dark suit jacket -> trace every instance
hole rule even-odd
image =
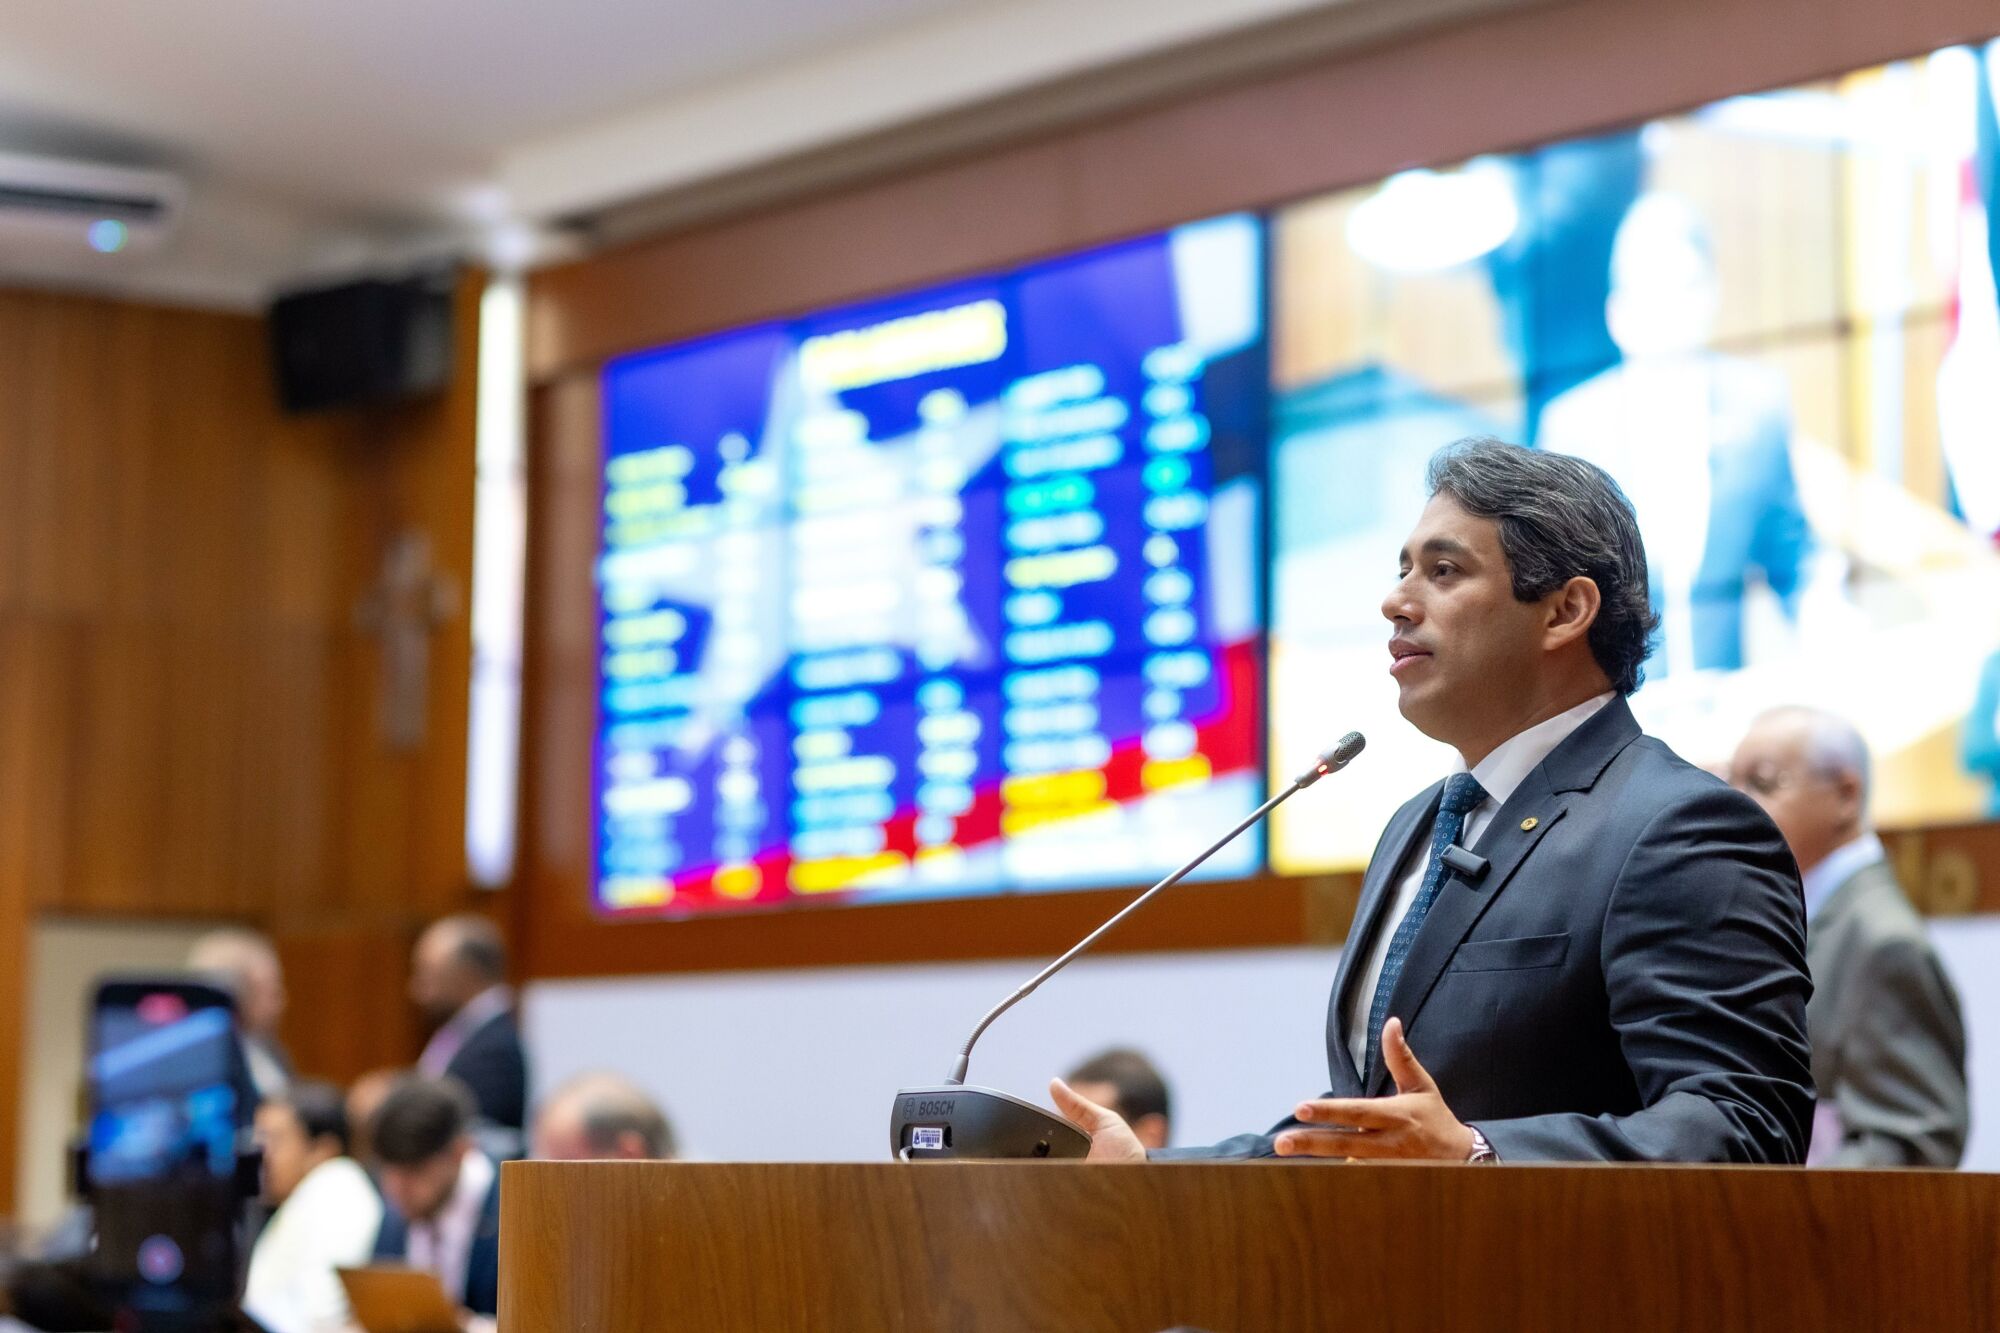
[[[464,1307],[474,1313],[491,1316],[497,1314],[498,1270],[498,1239],[500,1216],[500,1182],[496,1165],[495,1178],[482,1207],[469,1254],[464,1289],[457,1295]],[[378,1260],[406,1261],[409,1241],[407,1220],[394,1209],[385,1207],[383,1221],[375,1244],[374,1257]]]
[[[507,1012],[495,1016],[468,1036],[445,1069],[445,1076],[459,1080],[471,1091],[479,1116],[496,1124],[520,1131],[525,1126],[526,1084],[525,1057],[514,1014]]]
[[[1754,803],[1643,734],[1623,700],[1613,700],[1557,747],[1500,808],[1473,849],[1491,865],[1478,884],[1448,877],[1414,943],[1389,1005],[1456,1116],[1482,1130],[1503,1160],[1636,1160],[1711,1162],[1798,1162],[1807,1146],[1813,1103],[1805,1014],[1809,993],[1801,887],[1794,861],[1773,825]],[[1346,1048],[1347,994],[1385,920],[1405,857],[1428,837],[1442,782],[1407,803],[1389,822],[1372,859],[1331,998],[1327,1034],[1332,1097],[1365,1094]],[[1270,1157],[1273,1135],[1297,1122],[1286,1120],[1269,1132],[1159,1157]],[[1365,1095],[1393,1092],[1388,1072],[1377,1069]]]
[[[1859,869],[1822,903],[1808,926],[1808,956],[1816,990],[1808,1007],[1814,1077],[1822,1097],[1838,1114],[1842,1138],[1825,1162],[1842,1166],[1957,1166],[1970,1129],[1965,1032],[1958,997],[1923,928],[1886,861]]]

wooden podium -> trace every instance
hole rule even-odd
[[[1211,1330],[1590,1330],[1943,1330],[2000,1328],[2000,1176],[1927,1172],[1856,1172],[1758,1168],[1373,1166],[1289,1163],[1151,1165],[507,1163],[502,1172],[501,1333],[832,1330]]]

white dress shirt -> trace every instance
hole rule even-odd
[[[1884,846],[1873,832],[1865,833],[1827,854],[1810,870],[1802,874],[1804,906],[1808,922],[1815,917],[1828,898],[1859,871],[1887,859]]]
[[[438,1214],[425,1221],[409,1220],[406,1258],[410,1266],[433,1273],[453,1301],[464,1303],[470,1252],[487,1198],[496,1177],[496,1166],[482,1151],[470,1150],[463,1156],[457,1182]]]
[[[382,1200],[364,1170],[350,1158],[338,1157],[312,1168],[270,1219],[252,1249],[243,1302],[244,1310],[273,1333],[323,1333],[348,1327],[349,1308],[335,1269],[369,1264],[383,1215]]]
[[[288,1090],[292,1080],[284,1065],[265,1041],[245,1035],[240,1043],[252,1086],[261,1100],[273,1100],[282,1097]]]
[[[1499,809],[1526,778],[1564,740],[1617,696],[1609,690],[1523,731],[1497,747],[1470,771],[1487,796],[1467,814],[1457,842],[1471,849]],[[1376,990],[1394,932],[1416,898],[1429,863],[1431,825],[1427,824],[1411,847],[1392,900],[1378,920],[1372,941],[1349,940],[1350,947],[1367,947],[1367,963],[1356,978],[1347,1002],[1347,1047],[1356,1069],[1363,1077],[1368,1022]],[[1465,771],[1462,759],[1455,771]]]
[[[1826,855],[1810,870],[1802,874],[1803,898],[1808,927],[1829,898],[1857,872],[1887,859],[1885,848],[1873,831],[1864,833]],[[1844,1142],[1845,1134],[1836,1099],[1824,1088],[1816,1106],[1806,1161],[1807,1166],[1821,1165],[1828,1161]]]

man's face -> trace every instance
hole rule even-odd
[[[1462,750],[1503,740],[1509,709],[1532,693],[1527,687],[1542,668],[1546,610],[1541,602],[1522,603],[1514,597],[1496,521],[1468,515],[1448,494],[1431,499],[1399,556],[1399,577],[1381,607],[1392,626],[1390,669],[1399,687],[1399,711],[1425,734]]]
[[[243,972],[241,992],[237,997],[239,1024],[248,1035],[267,1038],[274,1037],[286,1008],[287,998],[281,970],[273,958],[256,958]]]
[[[1121,1102],[1118,1087],[1114,1082],[1074,1082],[1071,1087],[1085,1098],[1103,1106],[1126,1119],[1143,1146],[1150,1150],[1167,1147],[1169,1128],[1167,1118],[1156,1113],[1132,1119]]]
[[[1861,815],[1859,781],[1849,776],[1826,776],[1812,765],[1809,748],[1809,726],[1803,719],[1782,714],[1758,720],[1740,743],[1729,765],[1728,782],[1755,799],[1778,827],[1802,870],[1811,868],[1858,830]]]
[[[255,1116],[255,1131],[263,1151],[264,1191],[267,1202],[277,1206],[290,1197],[304,1178],[327,1154],[316,1149],[292,1108],[280,1103],[268,1103],[259,1107]]]
[[[465,994],[464,969],[457,956],[456,941],[447,930],[434,927],[421,936],[413,954],[409,993],[412,1000],[434,1023],[443,1024],[472,996]]]
[[[414,1222],[430,1221],[441,1211],[457,1184],[463,1156],[468,1146],[462,1139],[435,1156],[413,1165],[399,1166],[384,1164],[380,1167],[380,1183],[384,1196],[406,1218]]]

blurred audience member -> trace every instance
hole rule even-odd
[[[1964,1029],[1958,996],[1867,820],[1870,756],[1854,726],[1832,714],[1796,706],[1768,711],[1754,722],[1733,757],[1729,781],[1761,803],[1783,834],[1801,868],[1808,925],[1808,964],[1815,984],[1807,1015],[1818,1104],[1808,1164],[1955,1167],[1965,1147],[1969,1118]]]
[[[375,1169],[375,1160],[370,1131],[375,1114],[397,1084],[413,1075],[407,1068],[382,1068],[365,1073],[354,1080],[346,1094],[345,1109],[353,1158],[372,1173]]]
[[[517,1133],[524,1128],[527,1081],[525,1059],[513,1010],[513,992],[505,985],[506,955],[500,932],[491,920],[470,913],[440,920],[426,930],[415,947],[410,995],[437,1029],[419,1058],[417,1070],[430,1078],[453,1077],[471,1091],[478,1116]]]
[[[266,1100],[257,1112],[256,1125],[264,1156],[265,1200],[276,1208],[251,1252],[243,1309],[273,1333],[326,1333],[346,1327],[349,1311],[335,1268],[367,1264],[383,1221],[383,1204],[371,1181],[351,1156],[347,1115],[340,1090],[322,1082],[298,1082],[282,1095]]]
[[[238,1024],[251,1083],[260,1098],[273,1098],[283,1093],[293,1078],[292,1065],[279,1039],[278,1029],[288,1003],[280,960],[269,939],[257,931],[240,928],[224,928],[203,935],[191,946],[187,961],[188,968],[203,973],[230,993],[236,1002]]]
[[[565,1161],[611,1159],[634,1160],[667,1160],[678,1156],[672,1127],[660,1108],[629,1080],[613,1073],[594,1073],[578,1076],[555,1091],[542,1105],[534,1123],[532,1155],[537,1159]]]
[[[477,1148],[471,1136],[472,1105],[465,1089],[453,1080],[415,1076],[397,1083],[377,1111],[370,1128],[383,1193],[390,1204],[373,1247],[376,1259],[402,1261],[437,1276],[445,1291],[473,1314],[491,1316],[497,1312],[499,1201],[498,1165]]]
[[[1084,1097],[1112,1110],[1125,1119],[1147,1150],[1168,1147],[1170,1136],[1170,1094],[1162,1074],[1146,1056],[1131,1048],[1112,1048],[1090,1058],[1071,1071],[1064,1080]]]

